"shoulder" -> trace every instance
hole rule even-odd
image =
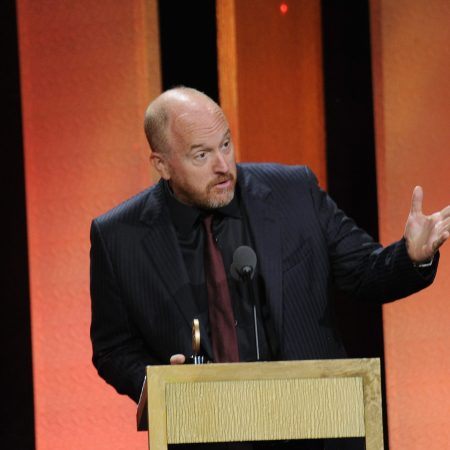
[[[238,169],[242,178],[248,183],[255,181],[263,183],[273,187],[279,185],[287,188],[289,185],[298,186],[302,184],[308,185],[317,184],[317,178],[308,166],[302,165],[287,165],[272,163],[242,163],[238,165]]]
[[[159,182],[119,204],[110,210],[93,219],[93,224],[94,224],[100,227],[105,227],[119,223],[126,223],[130,224],[139,222],[141,219],[146,217],[153,212],[155,214],[161,209],[161,205],[163,201],[163,190],[160,182]]]

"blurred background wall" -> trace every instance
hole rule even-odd
[[[143,0],[118,1],[6,0],[1,4],[2,80],[4,155],[2,191],[8,217],[3,221],[6,258],[1,335],[3,362],[0,381],[5,388],[0,420],[3,448],[25,449],[146,448],[146,435],[135,433],[135,405],[128,399],[118,395],[98,377],[90,362],[89,227],[92,218],[157,180],[148,165],[148,152],[142,129],[142,119],[147,103],[162,90],[180,84],[196,87],[220,102],[229,117],[240,161],[270,161],[310,165],[340,206],[375,237],[386,244],[401,237],[414,184],[424,185],[426,213],[439,209],[449,202],[448,119],[450,106],[449,33],[450,7],[445,0],[371,0],[323,1],[226,0],[195,2]],[[392,449],[446,448],[450,431],[449,347],[449,249],[444,248],[437,280],[429,290],[387,307],[354,304],[344,299],[336,304],[337,318],[351,356],[380,356],[386,365],[387,438]]]
[[[375,112],[376,116],[377,169],[380,227],[380,237],[384,244],[400,237],[408,210],[412,190],[415,185],[422,185],[425,193],[424,210],[427,214],[439,210],[450,202],[450,126],[450,3],[443,0],[424,1],[420,0],[371,0]],[[448,244],[443,250],[437,279],[431,288],[408,299],[384,306],[383,313],[390,449],[448,448],[450,443],[450,355],[448,351],[450,340],[450,249]]]

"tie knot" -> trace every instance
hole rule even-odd
[[[204,216],[203,222],[205,229],[207,232],[208,233],[212,233],[212,225],[213,215],[211,214],[205,217]]]

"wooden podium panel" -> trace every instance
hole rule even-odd
[[[169,366],[147,366],[147,382],[138,410],[138,423],[142,421],[147,409],[150,426],[149,443],[151,450],[166,449],[168,444],[327,438],[366,437],[366,449],[371,450],[381,450],[383,446],[380,377],[379,359],[356,359],[352,360],[334,360],[254,363]],[[150,400],[145,408],[147,395]]]

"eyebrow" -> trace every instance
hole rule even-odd
[[[195,144],[191,145],[190,150],[190,152],[199,148],[204,148],[209,147],[204,144],[205,143],[201,143],[199,144]],[[231,134],[230,129],[228,128],[224,134],[221,140],[222,143],[227,137],[229,137]]]

